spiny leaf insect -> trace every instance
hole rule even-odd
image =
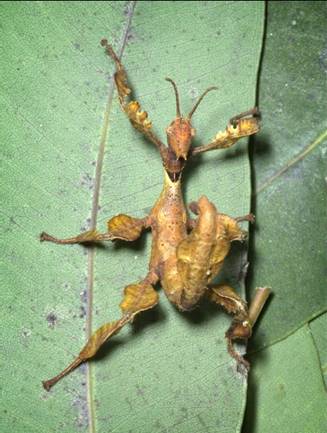
[[[207,93],[217,88],[210,87],[201,95],[189,113],[185,116],[181,115],[178,90],[174,81],[169,78],[165,79],[172,84],[176,99],[176,117],[167,128],[167,146],[154,133],[147,112],[142,110],[139,102],[128,99],[131,91],[126,72],[120,60],[107,40],[103,39],[101,43],[116,65],[115,81],[121,107],[134,127],[156,146],[161,157],[164,170],[164,180],[162,192],[148,215],[143,218],[137,218],[122,214],[112,217],[107,223],[107,230],[104,234],[94,230],[87,231],[70,238],[60,239],[43,232],[40,236],[40,240],[63,244],[85,243],[120,240],[127,241],[135,241],[141,234],[143,230],[150,229],[152,233],[152,249],[148,272],[143,280],[126,286],[120,307],[123,315],[117,320],[103,325],[94,332],[73,362],[56,376],[43,382],[44,389],[48,390],[63,377],[82,363],[92,358],[103,344],[123,327],[132,321],[138,313],[153,308],[158,302],[158,295],[154,287],[159,281],[169,300],[181,311],[192,310],[204,296],[221,306],[234,317],[226,335],[228,352],[236,361],[239,369],[248,370],[249,364],[235,348],[233,344],[235,340],[247,340],[251,335],[253,326],[269,294],[269,288],[258,288],[249,309],[244,300],[227,284],[213,284],[214,279],[220,271],[233,241],[243,241],[247,234],[238,224],[242,221],[254,222],[254,216],[250,214],[235,218],[219,212],[204,194],[195,202],[190,203],[189,208],[196,218],[190,218],[183,200],[181,184],[182,173],[188,161],[201,153],[217,149],[225,149],[234,145],[240,138],[254,134],[259,130],[259,113],[256,107],[231,118],[225,130],[218,133],[210,143],[192,147],[192,140],[195,135],[195,130],[191,124],[192,116]]]

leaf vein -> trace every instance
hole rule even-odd
[[[100,190],[105,147],[108,138],[109,126],[109,116],[111,109],[113,99],[114,87],[113,77],[110,82],[108,96],[104,116],[96,165],[94,188],[94,192],[92,201],[91,222],[91,229],[96,229],[98,212]],[[95,249],[91,248],[88,253],[88,267],[87,290],[86,327],[87,339],[92,335],[92,321],[93,299],[94,273]],[[93,394],[93,387],[92,370],[91,366],[88,362],[86,365],[87,399],[89,433],[96,433],[95,420],[95,408]],[[118,56],[121,57],[127,43],[128,33],[129,32],[134,11],[136,1],[130,1],[127,6],[128,13],[122,37],[120,47],[118,50]]]
[[[283,167],[273,175],[269,178],[261,185],[257,189],[255,193],[257,195],[268,187],[272,183],[294,165],[303,159],[319,145],[327,138],[327,130],[323,131],[315,140],[308,145],[298,154],[286,163],[284,167]]]

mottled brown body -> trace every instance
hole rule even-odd
[[[122,214],[112,217],[107,224],[108,231],[102,234],[94,229],[66,239],[59,239],[42,232],[41,240],[64,244],[119,240],[134,241],[139,237],[144,229],[151,228],[153,240],[148,272],[143,281],[125,286],[123,299],[120,305],[122,316],[119,320],[105,324],[92,335],[84,347],[70,365],[55,377],[42,383],[48,391],[60,379],[80,364],[93,356],[105,341],[134,319],[135,315],[156,305],[158,301],[158,295],[154,287],[156,283],[160,282],[169,300],[179,309],[183,311],[193,309],[204,295],[233,315],[234,319],[226,335],[229,353],[237,360],[238,366],[248,367],[248,362],[233,348],[233,342],[236,338],[245,340],[251,336],[252,327],[269,293],[269,289],[260,289],[249,311],[246,302],[230,287],[224,284],[216,285],[210,284],[219,273],[233,241],[244,241],[246,234],[239,225],[240,221],[253,221],[254,216],[250,214],[237,218],[233,218],[219,212],[206,196],[201,196],[198,201],[188,205],[197,218],[191,219],[188,214],[183,200],[181,184],[183,170],[188,160],[199,153],[232,146],[239,138],[253,134],[259,130],[256,108],[240,114],[231,119],[225,131],[219,132],[211,143],[192,148],[191,143],[195,133],[191,123],[192,116],[205,95],[214,88],[207,89],[187,116],[183,117],[180,112],[178,92],[176,85],[171,79],[166,79],[173,84],[176,97],[176,117],[167,128],[167,146],[163,144],[152,131],[152,125],[146,112],[141,110],[140,105],[137,101],[128,101],[128,96],[131,92],[123,66],[110,45],[103,39],[102,44],[116,65],[115,79],[121,106],[133,126],[147,137],[158,149],[161,156],[164,169],[164,184],[162,192],[148,216],[137,218]]]

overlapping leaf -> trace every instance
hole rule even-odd
[[[324,274],[326,261],[326,238],[327,212],[325,187],[327,130],[324,102],[327,96],[324,31],[327,13],[324,2],[270,2],[268,9],[267,28],[259,91],[259,102],[264,121],[263,132],[254,139],[255,150],[254,157],[256,183],[255,200],[257,223],[253,248],[253,276],[251,287],[264,284],[272,286],[274,295],[256,335],[255,348],[262,347],[284,337],[310,319],[326,309],[327,305]]]
[[[326,285],[324,276],[326,261],[326,192],[325,188],[327,128],[324,104],[327,95],[326,76],[326,53],[324,33],[327,15],[325,2],[270,2],[268,6],[266,35],[259,90],[259,105],[263,114],[264,124],[263,132],[254,141],[254,164],[256,180],[255,203],[258,226],[252,251],[253,275],[251,286],[266,284],[271,286],[274,294],[255,335],[251,359],[253,367],[249,391],[248,406],[243,431],[249,433],[288,432],[292,431],[322,433],[326,430],[327,421],[325,416],[326,398],[322,375],[325,364],[324,341],[326,330],[324,314],[310,324],[311,334],[306,323],[326,310]],[[320,355],[320,366],[317,349]]]

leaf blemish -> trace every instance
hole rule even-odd
[[[48,323],[49,328],[54,329],[54,328],[57,324],[58,320],[57,316],[54,312],[50,312],[46,317],[46,319]]]

